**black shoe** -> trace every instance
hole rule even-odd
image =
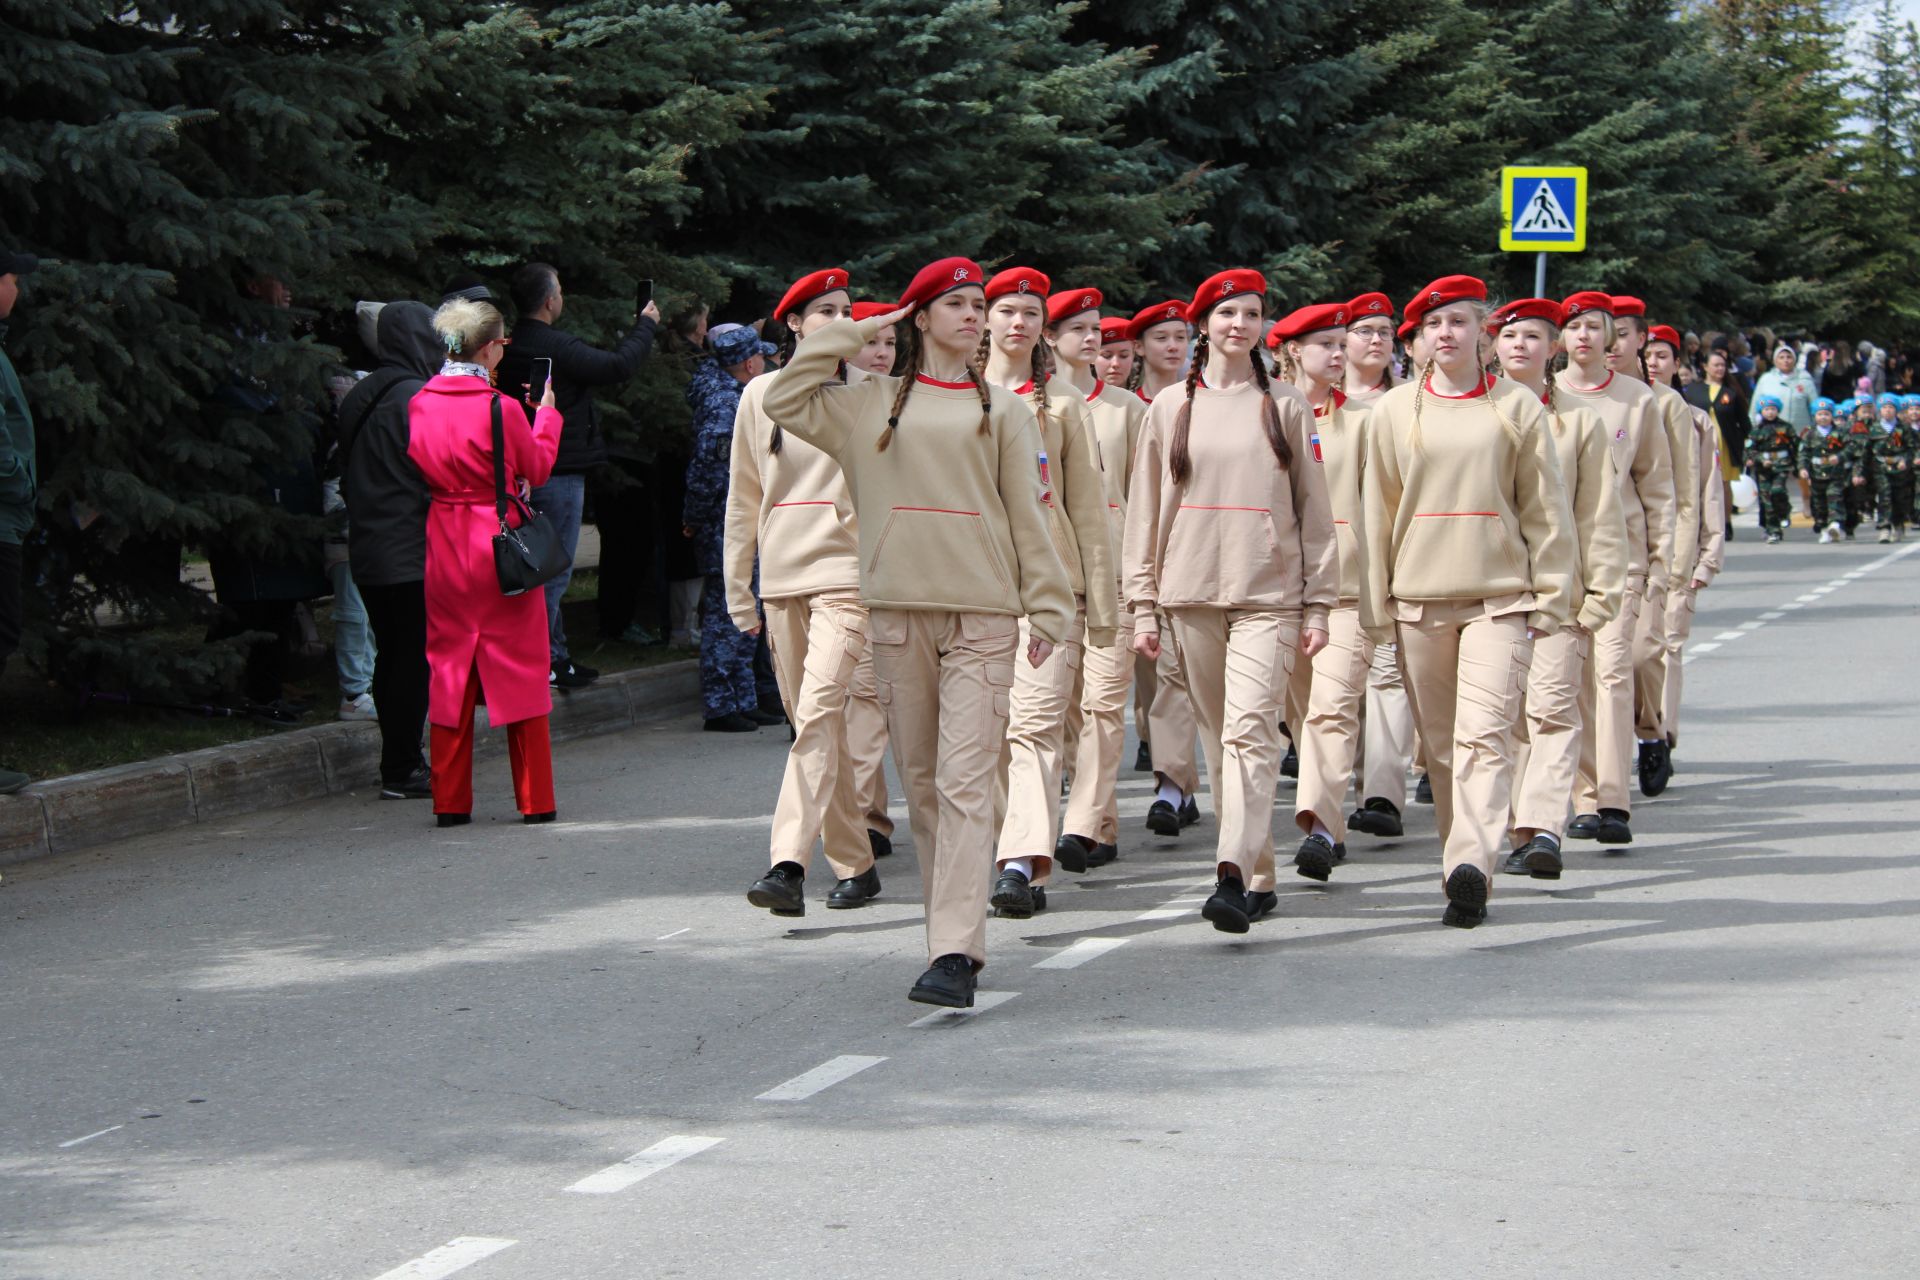
[[[1380,837],[1400,837],[1405,833],[1399,809],[1390,801],[1382,797],[1371,797],[1347,818],[1349,829]]]
[[[762,726],[773,726],[787,723],[786,717],[782,714],[777,714],[757,708],[753,708],[743,713],[746,718]]]
[[[1145,826],[1155,834],[1165,837],[1177,837],[1182,829],[1180,814],[1171,803],[1163,800],[1155,800],[1151,805],[1146,816]]]
[[[704,731],[732,733],[757,732],[759,723],[745,715],[737,713],[731,713],[723,716],[706,719],[703,726]]]
[[[1250,925],[1249,902],[1242,882],[1237,876],[1227,875],[1219,878],[1215,891],[1202,908],[1202,914],[1218,931],[1239,934],[1247,933]]]
[[[585,687],[591,684],[598,678],[599,671],[589,668],[584,668],[569,662],[551,664],[550,669],[550,688],[562,690],[571,690]]]
[[[1298,850],[1294,863],[1297,873],[1303,877],[1321,882],[1327,882],[1336,860],[1335,849],[1333,843],[1318,834],[1310,834],[1303,841]]]
[[[1558,845],[1537,835],[1519,849],[1514,856],[1522,858],[1524,870],[1533,878],[1547,880],[1558,880],[1561,876],[1563,864]]]
[[[1118,859],[1117,843],[1096,843],[1088,857],[1088,865],[1090,869],[1102,867]]]
[[[1526,850],[1532,846],[1529,844],[1510,852],[1502,867],[1503,873],[1523,875],[1529,874],[1526,862]]]
[[[1001,873],[996,880],[990,898],[994,916],[999,918],[1028,919],[1034,914],[1035,906],[1034,894],[1027,878],[1015,871],[1009,870]]]
[[[436,825],[440,828],[447,828],[466,825],[471,822],[471,813],[436,813]]]
[[[1280,766],[1280,775],[1286,778],[1297,779],[1299,774],[1299,761],[1296,748],[1290,744]]]
[[[546,811],[539,813],[523,814],[523,824],[530,825],[536,825],[550,823],[556,820],[558,811]]]
[[[1141,742],[1138,747],[1134,768],[1136,772],[1153,772],[1153,765],[1149,745],[1145,742]]]
[[[379,798],[389,800],[431,798],[432,792],[430,770],[423,766],[415,770],[400,783],[383,784]]]
[[[1197,824],[1200,820],[1201,816],[1196,797],[1188,796],[1183,802],[1179,811],[1179,822],[1182,829]]]
[[[1594,837],[1600,844],[1617,845],[1631,844],[1633,839],[1630,827],[1630,816],[1626,811],[1602,808],[1598,816],[1598,825]]]
[[[1443,916],[1443,925],[1462,928],[1472,928],[1485,921],[1489,887],[1487,879],[1478,868],[1468,864],[1460,864],[1447,878],[1444,889],[1449,903]]]
[[[1417,803],[1425,805],[1434,805],[1434,799],[1430,776],[1422,775],[1415,788],[1415,799]]]
[[[881,885],[876,868],[870,867],[867,871],[856,877],[839,880],[829,892],[826,899],[826,908],[839,910],[856,908],[865,905],[880,894]]]
[[[1247,919],[1254,923],[1277,908],[1277,893],[1273,891],[1251,891],[1246,895],[1247,905]]]
[[[890,837],[874,829],[869,829],[867,833],[874,858],[878,859],[890,856],[894,852]]]
[[[1643,796],[1652,797],[1657,796],[1665,790],[1673,775],[1668,748],[1664,741],[1652,741],[1639,744],[1638,755],[1638,772],[1640,789]]]
[[[1058,842],[1053,856],[1056,863],[1068,872],[1084,873],[1091,865],[1091,856],[1095,846],[1095,842],[1083,836],[1063,833]]]
[[[797,863],[783,862],[775,865],[749,888],[747,897],[750,904],[765,909],[778,916],[799,917],[805,915],[804,882],[804,871]]]
[[[1598,813],[1578,814],[1569,825],[1565,833],[1568,838],[1588,840],[1594,839],[1598,831],[1601,820]]]
[[[916,1002],[955,1008],[972,1008],[978,981],[971,960],[964,955],[951,954],[939,957],[916,982],[909,993],[909,999]]]
[[[1047,909],[1046,886],[1036,885],[1032,887],[1033,903],[1033,909],[1036,914]]]

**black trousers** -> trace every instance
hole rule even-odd
[[[22,576],[23,572],[22,548],[19,544],[0,542],[0,672],[3,672],[9,658],[17,649],[22,634],[23,620]]]
[[[396,584],[358,584],[377,646],[371,689],[382,737],[381,784],[398,785],[426,764],[421,747],[428,712],[429,668],[426,652],[426,606],[423,580]]]
[[[276,702],[284,696],[284,683],[290,667],[290,651],[299,629],[296,600],[244,600],[223,604],[224,616],[209,630],[208,642],[219,642],[247,632],[268,632],[268,638],[251,641],[247,648],[241,686],[242,693],[251,702],[265,704]]]

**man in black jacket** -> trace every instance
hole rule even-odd
[[[446,360],[446,348],[432,327],[433,311],[423,303],[403,301],[387,304],[378,315],[375,344],[380,366],[348,391],[337,412],[342,494],[347,506],[351,573],[364,601],[377,648],[371,689],[382,735],[381,782],[383,799],[431,798],[431,778],[420,747],[428,710],[429,670],[426,652],[425,553],[429,490],[407,453],[410,440],[409,403]]]
[[[630,331],[612,351],[597,349],[578,337],[554,327],[565,306],[557,269],[545,263],[530,263],[514,275],[510,288],[519,319],[499,368],[499,383],[504,392],[527,399],[537,360],[551,359],[556,401],[564,423],[557,461],[549,483],[532,490],[532,505],[554,526],[567,550],[570,568],[545,585],[550,632],[551,682],[556,688],[575,688],[590,683],[599,673],[571,662],[559,605],[569,584],[584,505],[586,472],[608,461],[608,449],[599,424],[593,389],[627,381],[650,352],[659,315],[651,301]]]

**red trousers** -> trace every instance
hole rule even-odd
[[[466,814],[472,811],[472,766],[475,712],[480,685],[477,671],[469,672],[458,728],[431,725],[430,743],[434,813],[439,814]],[[543,715],[505,725],[517,806],[523,814],[545,814],[556,811],[548,716]]]

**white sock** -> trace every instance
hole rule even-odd
[[[1164,781],[1158,786],[1155,799],[1168,802],[1178,810],[1185,798],[1184,794],[1178,786],[1168,781]]]
[[[1312,821],[1310,834],[1325,839],[1330,846],[1334,843],[1331,833],[1325,824],[1316,817]]]
[[[1535,839],[1539,840],[1548,844],[1552,849],[1557,850],[1560,848],[1560,842],[1558,837],[1551,833],[1542,831],[1536,833]]]
[[[1026,857],[1010,859],[1003,863],[1001,868],[1003,872],[1016,872],[1024,879],[1031,882],[1032,876],[1031,857]]]
[[[1658,738],[1654,739],[1639,739],[1637,740],[1640,745],[1647,745],[1658,742],[1662,742],[1664,740]]]

